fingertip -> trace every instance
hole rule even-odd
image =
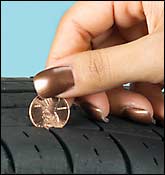
[[[110,101],[111,109],[112,114],[125,118],[125,117],[131,120],[133,120],[137,122],[149,124],[149,123],[153,123],[153,109],[151,104],[148,100],[147,98],[140,94],[136,93],[132,91],[126,90],[120,87],[120,88],[113,89],[107,93]]]
[[[99,93],[85,96],[79,98],[78,97],[76,101],[79,103],[82,108],[88,115],[90,117],[97,120],[101,120],[105,122],[109,122],[108,121],[107,117],[110,111],[108,99],[105,93],[103,92]]]

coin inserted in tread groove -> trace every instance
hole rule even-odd
[[[70,109],[69,105],[66,100],[67,99],[54,97],[52,98],[42,98],[38,96],[36,96],[32,101],[29,108],[29,113],[30,119],[34,126],[48,129],[52,127],[59,128],[63,128],[67,122],[69,118],[70,114]]]

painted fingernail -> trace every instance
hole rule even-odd
[[[37,74],[36,75],[33,80],[34,82],[34,86],[39,96],[43,97],[44,98],[53,97],[60,94],[60,93],[64,92],[69,89],[73,86],[74,86],[74,81],[72,71],[70,67],[52,67],[54,68],[47,69],[43,71],[42,71]]]
[[[91,104],[87,102],[84,102],[80,103],[80,105],[85,112],[89,114],[90,117],[94,119],[104,121],[102,122],[108,123],[109,121],[110,120],[106,117],[103,117],[103,115],[102,110]]]
[[[155,121],[149,112],[143,109],[135,108],[127,108],[123,110],[122,115],[128,118],[137,122],[148,124],[155,123]]]

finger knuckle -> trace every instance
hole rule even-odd
[[[89,55],[89,72],[90,72],[92,77],[90,78],[94,78],[97,79],[97,84],[99,81],[100,86],[103,82],[105,73],[104,64],[104,60],[102,55],[100,51],[95,51],[94,56],[93,53],[90,52]]]

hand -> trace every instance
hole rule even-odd
[[[62,18],[59,25],[47,60],[46,69],[53,67],[59,67],[48,70],[44,74],[40,73],[36,76],[34,82],[39,95],[44,97],[55,96],[66,98],[71,105],[75,101],[81,105],[87,112],[97,119],[101,119],[106,122],[109,120],[105,117],[110,113],[122,117],[126,116],[135,121],[146,123],[150,123],[159,120],[163,123],[164,117],[164,97],[162,93],[162,89],[164,80],[164,2],[162,1],[110,1],[92,1],[84,2],[79,1],[66,12]],[[39,81],[44,77],[48,78],[53,83],[48,90],[43,86],[39,86]],[[130,89],[126,90],[122,85],[126,83],[131,83]]]

